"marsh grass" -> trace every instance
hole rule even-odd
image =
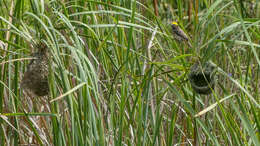
[[[152,2],[130,0],[122,1],[95,1],[89,0],[65,1],[9,0],[1,0],[0,5],[0,64],[1,68],[0,93],[0,145],[27,145],[31,144],[44,145],[256,145],[260,145],[259,93],[260,85],[260,63],[259,59],[260,21],[260,8],[258,0],[252,1],[235,0],[231,1],[221,0],[211,1],[207,0],[191,2],[179,0],[170,1],[166,0],[158,2],[158,8],[159,16],[155,16]],[[20,84],[27,65],[31,61],[32,44],[39,41],[45,41],[48,45],[50,56],[48,81],[51,95],[43,97],[31,97],[21,90]],[[217,66],[217,83],[212,95],[199,95],[193,91],[188,81],[188,75],[190,67],[199,60],[202,62],[211,61]],[[190,35],[193,47],[189,48],[183,43],[175,42],[171,34],[170,25],[171,20],[177,20],[183,29]]]

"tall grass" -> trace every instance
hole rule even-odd
[[[259,91],[260,87],[260,41],[260,10],[259,1],[225,0],[205,1],[159,0],[157,4],[159,16],[155,14],[152,1],[132,0],[121,1],[65,0],[61,1],[53,0],[49,1],[27,0],[1,0],[0,5],[0,64],[1,68],[0,93],[0,145],[27,145],[31,144],[44,145],[256,145],[260,145],[260,101]],[[51,55],[49,59],[49,77],[50,95],[43,97],[30,97],[19,87],[27,65],[31,60],[31,53],[38,50],[33,45],[40,41],[45,42]],[[188,81],[189,68],[198,60],[202,62],[210,61],[217,66],[217,83],[212,95],[199,95],[193,91]],[[183,43],[175,41],[171,33],[171,20],[177,20],[183,30],[191,36],[192,49]]]

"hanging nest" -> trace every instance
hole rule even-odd
[[[22,77],[21,87],[28,93],[33,94],[33,96],[43,96],[48,95],[49,91],[48,80],[48,76],[49,72],[48,67],[48,50],[46,44],[45,44],[41,42],[36,46],[37,48],[37,52],[32,54],[33,59],[31,61],[27,66],[27,70],[24,74],[23,79]]]
[[[189,76],[189,80],[194,91],[199,94],[204,94],[206,95],[212,93],[213,88],[214,90],[215,82],[215,66],[209,62],[206,62],[204,65],[203,69],[199,63],[194,64],[192,67],[191,67]]]

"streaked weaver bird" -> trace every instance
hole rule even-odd
[[[180,42],[184,42],[188,44],[189,47],[192,47],[189,41],[189,39],[187,35],[180,27],[177,22],[173,21],[171,25],[173,34],[175,39]]]

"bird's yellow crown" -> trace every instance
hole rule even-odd
[[[175,21],[174,21],[171,23],[178,26],[178,23]]]

